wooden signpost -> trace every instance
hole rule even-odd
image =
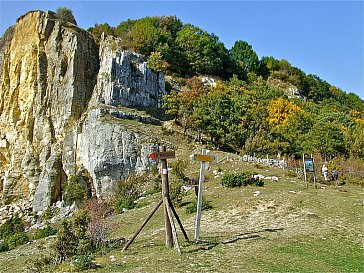
[[[180,245],[179,245],[176,228],[174,223],[173,216],[175,217],[186,240],[189,241],[187,234],[184,229],[179,217],[170,199],[169,192],[168,171],[167,160],[175,157],[175,151],[166,151],[165,146],[160,146],[159,151],[154,153],[150,154],[150,158],[154,160],[160,160],[161,173],[162,187],[162,198],[144,221],[141,226],[134,234],[130,240],[124,246],[123,250],[127,249],[151,218],[161,205],[163,203],[164,210],[164,214],[165,230],[166,238],[165,244],[167,248],[172,248],[174,244],[173,240],[174,238],[176,248],[178,253],[181,253]]]
[[[202,197],[204,177],[205,164],[207,162],[211,163],[217,159],[213,156],[211,156],[207,155],[208,151],[209,150],[202,149],[202,154],[195,154],[191,155],[192,159],[195,160],[201,161],[200,169],[200,173],[198,191],[198,195],[197,210],[195,228],[195,240],[198,241],[200,237],[200,229],[201,215],[202,201]]]
[[[163,152],[154,152],[150,154],[150,158],[153,160],[155,160],[170,159],[175,158],[175,151],[165,151]]]

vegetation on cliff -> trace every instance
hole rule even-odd
[[[339,156],[359,158],[364,159],[364,102],[355,94],[345,92],[314,75],[308,75],[298,68],[294,67],[286,60],[278,60],[273,57],[263,56],[260,60],[250,44],[241,40],[237,41],[229,51],[215,34],[211,34],[191,24],[185,24],[172,15],[161,17],[146,17],[141,19],[124,21],[114,28],[105,23],[88,29],[97,41],[103,33],[120,37],[124,48],[133,50],[149,58],[151,66],[173,76],[182,88],[178,88],[165,97],[165,110],[188,132],[198,137],[207,136],[214,147],[238,152],[262,154],[282,154],[299,156],[303,153],[318,153],[326,160]],[[218,79],[216,86],[204,85],[198,77],[206,74]]]

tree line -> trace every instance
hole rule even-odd
[[[162,71],[178,80],[180,86],[165,97],[165,110],[186,131],[195,134],[198,138],[207,137],[215,147],[236,151],[243,151],[249,153],[273,154],[277,153],[299,155],[303,153],[319,153],[327,159],[340,155],[364,158],[364,102],[355,94],[345,92],[314,75],[308,75],[298,68],[294,67],[286,60],[280,60],[266,56],[259,59],[252,46],[242,40],[236,41],[231,49],[227,49],[217,36],[190,24],[184,24],[174,16],[162,16],[123,21],[116,28],[106,24],[98,24],[88,29],[97,42],[103,33],[121,38],[122,49],[132,50],[145,56],[150,66],[157,71]],[[209,75],[217,79],[217,86],[205,86],[198,76]],[[288,90],[297,91],[301,99],[291,95]],[[167,82],[167,87],[173,86]]]

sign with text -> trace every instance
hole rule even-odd
[[[212,163],[210,162],[216,161],[216,157],[214,156],[199,154],[194,154],[191,156],[193,160],[195,160],[207,162]]]
[[[313,159],[311,158],[305,158],[304,161],[306,172],[314,172],[314,166]]]
[[[163,152],[154,152],[150,154],[150,158],[153,160],[168,159],[175,158],[175,151],[167,151]]]

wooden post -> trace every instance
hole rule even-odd
[[[168,216],[167,206],[166,202],[169,198],[169,188],[168,175],[168,171],[167,160],[165,159],[161,159],[161,171],[162,189],[162,193],[164,209],[165,230],[166,237],[165,239],[165,243],[167,248],[172,248],[173,246],[172,229],[170,220]],[[166,150],[165,146],[160,146],[159,148],[159,152],[165,152]]]
[[[180,255],[181,253],[180,245],[179,245],[177,233],[173,219],[172,213],[171,211],[170,200],[167,198],[164,199],[164,205],[165,203],[167,213],[171,226],[171,228],[173,236],[176,246],[177,251]]]
[[[303,154],[303,164],[304,172],[304,176],[306,187],[307,190],[308,188],[307,174],[306,171],[305,158],[305,154]]]
[[[205,161],[201,161],[200,168],[200,172],[198,192],[197,212],[196,216],[195,233],[195,240],[198,241],[200,237],[200,229],[201,215],[202,201],[202,197],[203,187],[204,177]],[[202,155],[206,155],[207,153],[208,152],[204,149],[202,149]]]
[[[122,250],[125,251],[134,240],[141,231],[151,218],[163,202],[163,200],[160,200],[156,206],[150,213],[148,216],[144,221],[139,229],[134,233],[132,237],[125,245]]]
[[[172,203],[170,203],[170,207],[177,221],[184,236],[186,241],[190,241],[189,240],[188,236],[186,232],[178,215]]]
[[[181,254],[181,249],[178,240],[176,228],[174,224],[173,217],[173,213],[181,229],[186,240],[189,241],[188,237],[176,212],[170,199],[169,195],[168,168],[166,159],[175,158],[175,151],[166,151],[165,146],[161,146],[163,147],[159,147],[159,151],[154,153],[150,154],[150,158],[154,160],[160,160],[161,173],[162,183],[162,199],[152,211],[145,220],[141,226],[134,234],[131,239],[127,242],[123,249],[125,251],[134,240],[156,211],[163,202],[164,206],[164,218],[165,222],[166,244],[166,248],[172,248],[174,243],[173,244],[173,239],[175,239],[175,243],[178,253]]]

